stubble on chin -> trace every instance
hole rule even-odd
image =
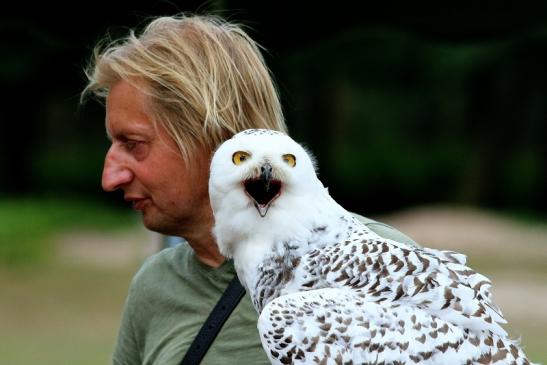
[[[181,223],[173,220],[173,219],[162,214],[151,207],[149,207],[153,209],[148,209],[142,212],[142,222],[145,227],[149,230],[161,234],[171,236],[179,236],[180,234]]]

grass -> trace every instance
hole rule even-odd
[[[27,198],[5,198],[0,200],[0,265],[11,266],[26,264],[31,264],[46,260],[51,244],[51,235],[61,230],[78,228],[101,229],[114,229],[127,226],[135,223],[136,218],[128,212],[114,209],[98,202],[69,199],[41,198],[37,199]]]
[[[532,324],[525,327],[526,332],[525,337],[522,337],[522,346],[524,351],[528,357],[530,361],[545,364],[547,360],[547,350],[545,347],[545,339],[546,341],[545,329]],[[516,337],[517,338],[521,337],[518,334]]]
[[[2,292],[0,299],[0,357],[2,364],[19,365],[37,363],[48,365],[90,365],[110,363],[123,304],[129,281],[137,267],[125,267],[114,269],[100,269],[87,266],[79,267],[56,263],[41,265],[39,270],[0,270],[0,285]]]

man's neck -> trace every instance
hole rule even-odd
[[[179,222],[176,224],[177,230],[168,234],[179,236],[185,239],[191,247],[199,261],[208,266],[215,268],[219,267],[226,259],[220,252],[215,239],[212,233],[212,229],[214,224],[214,216],[208,199],[201,204],[197,204],[190,221]]]
[[[218,267],[226,260],[224,256],[221,255],[214,239],[211,233],[207,233],[200,237],[185,237],[186,241],[187,241],[194,251],[199,261],[211,267],[216,268]]]
[[[184,237],[184,238],[193,249],[199,261],[211,267],[216,268],[220,266],[225,261],[225,257],[220,252],[212,233],[212,229],[214,222],[214,218],[208,204],[208,209],[200,215],[196,214],[195,218],[200,222],[194,222],[192,225],[188,225],[193,229],[180,232],[180,236]]]

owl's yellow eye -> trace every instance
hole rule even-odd
[[[286,154],[282,156],[283,161],[289,165],[290,167],[294,167],[296,164],[296,158],[294,155],[290,154]]]
[[[235,165],[239,165],[246,161],[246,160],[250,158],[251,155],[249,153],[242,151],[238,151],[234,153],[232,157],[232,160]]]

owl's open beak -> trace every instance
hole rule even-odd
[[[264,163],[261,167],[261,173],[259,178],[246,180],[244,183],[246,193],[253,199],[255,206],[261,217],[265,216],[272,202],[280,195],[281,187],[281,181],[273,179],[272,170],[272,166],[268,163]]]

